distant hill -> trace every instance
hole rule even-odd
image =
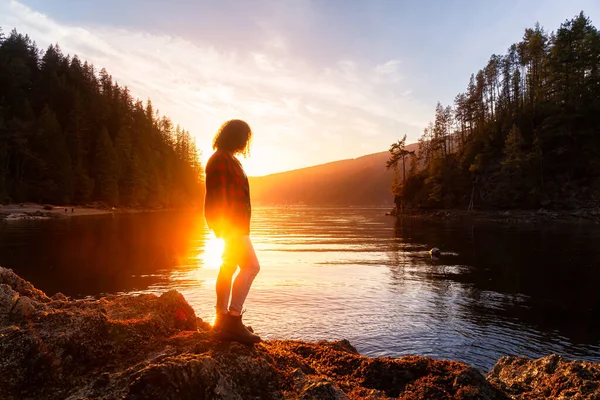
[[[325,206],[342,205],[347,206],[351,205],[358,206],[393,205],[393,198],[390,189],[393,179],[393,170],[386,170],[386,162],[389,158],[390,153],[386,151],[351,159],[343,160],[295,170],[259,177],[250,177],[251,193],[253,204],[262,205],[285,205],[298,204]],[[418,144],[407,145],[407,150],[417,150]],[[401,177],[402,171],[400,167],[399,176]]]

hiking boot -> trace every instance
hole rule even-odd
[[[227,319],[228,313],[217,312],[216,315],[212,328],[213,332],[220,332],[225,324]]]
[[[228,315],[228,312],[223,313],[221,312],[217,312],[216,315],[215,319],[212,326],[212,331],[217,332],[219,332],[222,328],[225,323],[226,316]],[[249,332],[254,333],[254,331],[252,327],[248,325],[244,325]]]
[[[251,345],[260,342],[261,338],[257,335],[249,331],[242,323],[242,316],[234,316],[230,314],[225,315],[224,324],[222,324],[218,335],[221,340],[235,341],[244,344]]]

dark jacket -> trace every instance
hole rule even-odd
[[[251,203],[248,179],[239,161],[227,152],[218,149],[210,158],[206,165],[206,182],[205,217],[209,228],[214,231],[217,237],[222,237],[234,235],[249,235],[250,231]]]

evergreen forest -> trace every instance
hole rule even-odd
[[[203,187],[201,180],[202,172],[195,143],[189,132],[177,125],[154,109],[150,100],[145,103],[134,99],[127,87],[119,85],[104,68],[97,72],[93,65],[74,56],[64,55],[58,45],[52,45],[42,52],[29,37],[13,30],[8,36],[0,31],[0,203],[19,202],[33,202],[57,204],[89,204],[94,202],[110,206],[151,207],[175,207],[201,202]]]
[[[538,24],[526,30],[521,41],[512,45],[504,55],[492,55],[484,68],[471,75],[465,92],[457,95],[453,105],[437,104],[434,121],[430,122],[419,141],[419,150],[414,154],[404,151],[404,141],[391,145],[388,167],[400,168],[405,161],[407,169],[406,176],[398,178],[392,189],[407,208],[462,208],[499,209],[544,207],[566,209],[597,206],[600,200],[600,33],[583,13],[565,22],[554,32],[547,32]]]

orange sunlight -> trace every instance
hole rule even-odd
[[[245,158],[239,155],[238,157],[245,171],[248,176],[263,176],[274,172],[273,168],[276,162],[272,154],[269,154],[269,150],[255,144],[251,146],[251,152],[248,158]]]
[[[203,266],[205,269],[216,270],[220,268],[221,262],[221,258],[224,248],[224,241],[221,239],[216,237],[212,231],[211,231],[208,236],[205,246],[204,251],[198,256],[202,261]]]
[[[246,159],[242,157],[238,157],[248,177],[249,176],[260,176],[264,175],[269,174],[268,166],[266,166],[264,160],[263,162],[258,158],[254,157],[254,153],[248,158]]]
[[[241,163],[248,177],[253,177],[262,176],[310,166],[310,164],[305,160],[299,165],[289,165],[290,158],[295,149],[291,146],[284,151],[277,147],[269,143],[263,131],[255,130],[255,137],[253,137],[250,147],[250,155],[246,158],[239,155],[236,156]],[[199,160],[204,167],[214,151],[212,148],[212,141],[208,139],[197,137],[196,144],[200,151]],[[262,133],[263,137],[259,137]]]
[[[261,176],[274,173],[273,168],[279,160],[274,159],[275,157],[268,150],[254,144],[251,147],[251,155],[247,158],[238,155],[237,158],[241,163],[245,171],[248,176]],[[197,141],[198,145],[201,150],[199,160],[203,166],[204,166],[214,151],[211,146],[211,145]]]

